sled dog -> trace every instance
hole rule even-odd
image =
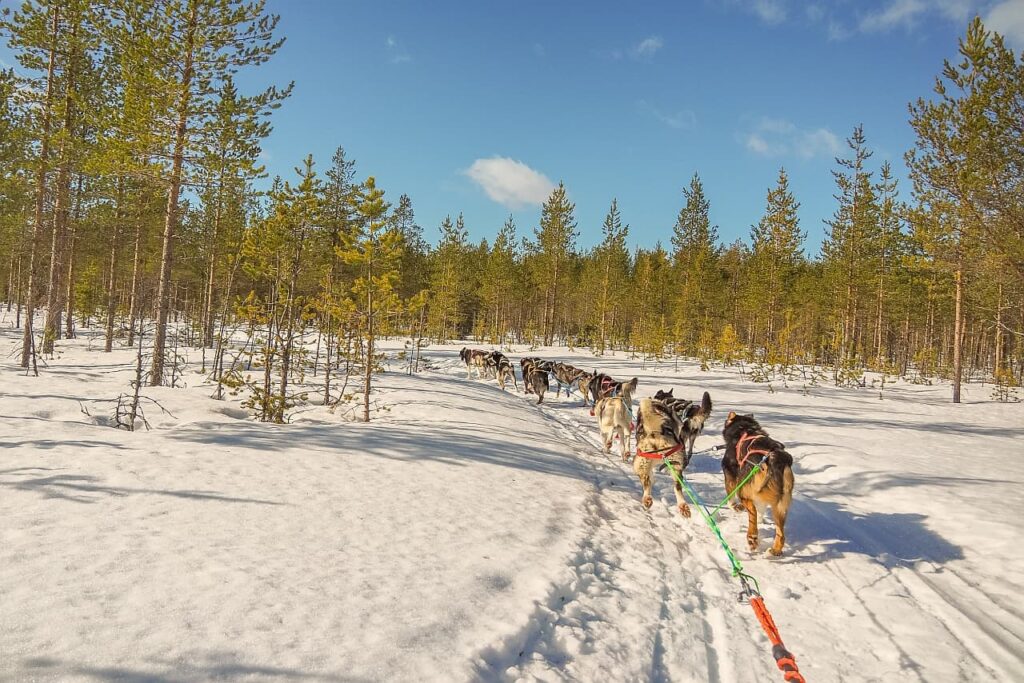
[[[595,407],[599,426],[606,453],[610,452],[614,437],[618,436],[620,443],[620,455],[623,462],[628,462],[630,455],[631,425],[631,417],[622,397],[609,397],[600,400]]]
[[[667,391],[660,390],[656,393],[654,398],[661,401],[672,410],[680,420],[682,427],[681,435],[687,446],[689,458],[692,458],[694,442],[702,431],[706,421],[712,411],[712,402],[709,394],[706,390],[699,405],[688,400],[674,398],[671,393],[675,390],[671,389]]]
[[[769,553],[776,556],[781,555],[785,541],[785,524],[793,493],[794,483],[792,456],[785,450],[785,445],[770,438],[767,433],[751,415],[738,415],[731,411],[727,417],[723,431],[726,449],[722,464],[727,495],[756,468],[756,472],[737,492],[737,503],[733,506],[738,509],[746,509],[748,516],[747,542],[752,551],[758,548],[758,516],[763,513],[766,507],[771,507],[776,530],[774,541]]]
[[[641,399],[637,420],[636,435],[637,449],[633,464],[633,468],[638,477],[643,488],[642,503],[645,509],[650,508],[653,502],[652,492],[653,478],[657,466],[664,461],[679,474],[689,465],[689,459],[681,434],[682,425],[676,413],[663,402],[649,398]],[[674,490],[679,511],[685,517],[690,517],[691,511],[685,500],[681,485],[673,476]]]

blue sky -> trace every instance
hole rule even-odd
[[[274,116],[275,131],[264,147],[269,171],[287,176],[307,153],[313,153],[322,172],[339,144],[357,161],[357,176],[375,175],[391,201],[407,192],[428,240],[434,241],[443,216],[463,212],[472,238],[491,237],[511,212],[521,235],[531,233],[550,182],[564,181],[577,209],[581,247],[596,243],[610,200],[616,196],[633,244],[667,243],[683,200],[681,191],[695,171],[702,177],[723,242],[745,237],[764,209],[765,194],[781,165],[788,169],[811,253],[817,253],[825,219],[834,211],[832,168],[854,126],[862,122],[877,163],[889,158],[903,178],[902,155],[914,139],[907,121],[907,102],[929,94],[944,57],[952,57],[969,16],[979,13],[1024,48],[1024,0],[695,0],[672,2],[344,2],[304,0],[269,0],[268,9],[281,15],[280,32],[288,42],[268,65],[241,79],[243,86],[296,81],[295,93]]]

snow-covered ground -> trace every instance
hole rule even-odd
[[[723,552],[699,516],[679,517],[667,474],[657,480],[655,507],[644,513],[631,467],[599,449],[595,423],[577,397],[536,400],[466,376],[453,345],[425,350],[435,369],[410,378],[395,368],[378,378],[381,410],[368,425],[343,421],[320,406],[298,408],[289,426],[257,424],[234,400],[214,401],[202,375],[190,371],[185,389],[145,389],[169,411],[147,407],[152,431],[124,432],[110,427],[113,402],[134,373],[131,350],[107,353],[87,335],[67,343],[36,379],[16,368],[19,335],[6,318],[0,321],[0,680],[390,680],[782,681],[752,610],[740,602]],[[762,551],[751,554],[744,543],[745,514],[723,511],[721,525],[748,572],[759,579],[768,607],[808,681],[1019,681],[1024,667],[1024,520],[1024,405],[989,403],[987,388],[967,386],[964,405],[951,405],[948,386],[896,384],[883,390],[768,388],[741,380],[734,368],[701,372],[695,363],[642,368],[640,360],[540,348],[528,353],[640,379],[639,397],[674,386],[676,396],[696,398],[707,388],[716,407],[697,449],[715,446],[728,411],[752,412],[795,455],[796,491],[783,558],[767,557],[773,526],[762,525]],[[707,451],[695,456],[687,476],[707,502],[723,496],[718,458]]]

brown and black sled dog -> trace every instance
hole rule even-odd
[[[776,529],[774,541],[770,553],[776,556],[781,555],[785,540],[785,524],[793,493],[794,483],[792,456],[785,450],[785,445],[770,438],[752,415],[738,415],[731,411],[727,417],[723,431],[726,449],[722,464],[727,495],[755,469],[759,470],[737,492],[738,503],[734,503],[735,509],[746,509],[748,516],[747,542],[751,550],[758,550],[758,516],[763,514],[766,507],[771,507]]]

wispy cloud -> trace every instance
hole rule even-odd
[[[385,44],[388,54],[388,60],[390,63],[397,64],[412,62],[412,57],[393,35],[388,35],[385,40]]]
[[[652,104],[645,100],[639,100],[637,104],[638,109],[652,116],[662,123],[672,128],[679,130],[688,130],[696,127],[696,114],[690,109],[683,109],[667,112]]]
[[[523,162],[505,157],[496,156],[477,159],[464,173],[474,182],[482,188],[490,199],[509,208],[520,208],[542,204],[554,188],[554,183],[545,175],[531,168]]]
[[[803,129],[784,119],[763,118],[751,131],[744,132],[739,136],[746,148],[755,154],[768,157],[790,157],[794,156],[804,159],[809,159],[819,156],[834,156],[842,150],[839,138],[827,128]]]
[[[787,18],[787,9],[785,3],[781,0],[754,0],[750,5],[753,12],[763,21],[770,24],[779,24]]]
[[[886,31],[902,26],[907,27],[912,26],[919,16],[929,8],[925,0],[891,0],[888,4],[878,10],[865,14],[860,21],[859,25],[862,30],[870,32],[875,31]]]
[[[1018,49],[1024,49],[1024,3],[1019,0],[1005,0],[992,7],[985,19],[986,26],[1004,36],[1009,44],[1014,46]]]
[[[538,57],[542,57],[546,56],[546,49],[542,44],[538,43],[534,43],[532,47],[532,51],[534,55]]]
[[[649,59],[664,46],[664,41],[660,36],[652,35],[642,40],[631,49],[631,55],[636,58],[645,59]]]
[[[743,10],[754,14],[762,21],[768,24],[778,24],[784,21],[788,15],[788,0],[717,0],[724,6],[737,7]]]

